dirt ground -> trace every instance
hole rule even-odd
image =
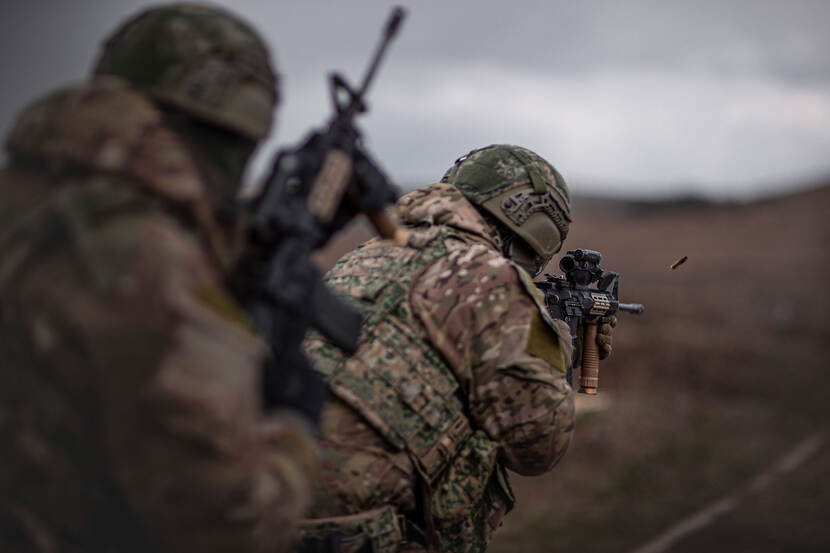
[[[615,334],[614,354],[601,364],[599,405],[581,399],[574,440],[564,460],[550,474],[533,478],[512,477],[518,501],[490,548],[493,553],[579,551],[583,553],[633,551],[666,529],[718,499],[743,488],[806,437],[822,431],[830,438],[830,322],[830,255],[830,186],[747,204],[709,204],[692,200],[655,204],[576,199],[573,225],[565,249],[588,248],[603,252],[603,268],[621,273],[621,300],[646,304],[643,315],[622,314]],[[675,552],[830,551],[830,446],[824,445],[815,455],[756,494],[741,497],[735,508],[663,550]],[[359,226],[325,252],[324,263],[343,252],[369,231]],[[685,254],[689,260],[672,272],[668,266]]]

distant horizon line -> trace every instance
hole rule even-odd
[[[685,185],[680,185],[676,182],[670,183],[635,183],[631,181],[617,181],[613,186],[607,181],[581,179],[577,191],[571,186],[571,193],[574,198],[597,200],[663,202],[701,200],[711,203],[743,203],[793,195],[830,186],[830,170],[819,174],[791,180],[785,185],[768,182],[743,190],[731,193],[725,192],[713,192],[705,188],[715,186],[711,182],[707,184],[689,182]],[[398,184],[404,193],[437,181],[424,181],[418,184]],[[734,185],[722,184],[725,190]]]

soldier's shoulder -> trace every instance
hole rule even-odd
[[[184,147],[166,124],[162,113],[149,98],[116,77],[99,77],[89,82],[59,89],[37,100],[24,109],[15,122],[6,142],[6,149],[15,159],[30,160],[56,173],[67,167],[128,176],[134,181],[175,200],[191,202],[203,200],[205,193],[192,160]]]
[[[102,168],[119,168],[126,154],[123,150],[136,139],[141,129],[161,122],[161,114],[148,99],[121,80],[107,77],[69,86],[53,91],[34,101],[19,114],[6,141],[6,147],[12,154],[25,158],[83,163]]]
[[[510,302],[510,298],[521,297],[524,292],[515,272],[509,261],[487,245],[472,241],[462,241],[448,240],[448,253],[436,261],[420,276],[413,290],[412,301],[431,312],[450,312],[460,308],[469,308],[477,310],[499,303]]]
[[[431,298],[442,293],[454,305],[467,302],[470,298],[477,298],[476,305],[481,301],[482,305],[488,304],[518,301],[533,306],[532,311],[538,311],[540,317],[551,328],[555,327],[544,305],[544,299],[530,275],[491,246],[480,242],[451,239],[447,253],[424,272],[417,284],[418,289]]]
[[[528,296],[545,315],[544,298],[534,282],[533,277],[518,265],[487,244],[474,241],[463,241],[451,246],[449,253],[443,261],[444,275],[451,274],[458,284],[464,284],[470,282],[485,284],[490,288],[502,287],[508,290],[514,295]]]
[[[167,271],[200,270],[208,264],[206,252],[195,232],[166,209],[157,196],[124,183],[119,179],[95,174],[74,178],[63,187],[40,171],[10,167],[0,170],[0,257],[5,258],[1,269],[10,280],[14,275],[36,281],[39,272],[62,271],[61,267],[76,267],[80,269],[78,285],[94,284],[98,287],[126,273],[149,275]],[[68,272],[65,278],[74,278]]]
[[[223,270],[200,234],[162,208],[151,206],[146,209],[113,217],[98,227],[87,241],[94,254],[80,259],[86,265],[98,265],[85,273],[103,275],[102,284],[87,280],[105,297],[126,298],[132,303],[138,297],[177,313],[180,318],[208,325],[221,325],[223,331],[237,330],[236,334],[247,343],[252,326],[247,315],[228,290],[223,275]]]
[[[500,285],[520,285],[519,280],[513,264],[498,251],[492,247],[483,243],[450,237],[447,241],[448,247],[447,255],[440,259],[437,265],[431,272],[436,273],[439,279],[449,279],[458,285],[474,282],[480,285],[488,282],[489,286]]]
[[[81,268],[82,279],[104,293],[114,292],[124,282],[151,293],[165,291],[164,287],[173,282],[180,283],[217,280],[218,270],[212,262],[209,251],[194,228],[168,211],[158,199],[145,191],[133,189],[105,179],[86,183],[75,188],[58,190],[35,210],[35,217],[23,219],[31,230],[31,246],[42,259],[75,259]]]
[[[165,278],[212,280],[217,271],[210,259],[209,251],[194,230],[163,209],[148,202],[142,209],[109,218],[96,228],[94,242],[101,255],[121,271],[150,276],[155,273],[158,278],[169,275]]]

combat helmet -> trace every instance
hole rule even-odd
[[[525,148],[512,145],[492,145],[469,152],[456,161],[445,174],[441,181],[453,184],[472,203],[486,214],[491,216],[512,235],[506,241],[504,253],[532,273],[536,275],[560,248],[567,235],[571,220],[569,190],[562,176],[551,164],[535,153]],[[510,239],[515,237],[521,238],[520,243]],[[528,253],[525,243],[532,250]]]
[[[120,76],[151,96],[158,103],[178,110],[196,119],[243,136],[257,142],[266,136],[272,123],[274,107],[278,101],[277,76],[271,65],[269,54],[263,40],[252,28],[229,13],[218,8],[188,3],[179,3],[149,9],[128,20],[107,39],[94,73]]]

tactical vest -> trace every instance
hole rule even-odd
[[[327,283],[361,311],[364,317],[359,355],[349,358],[327,343],[316,340],[308,350],[314,361],[314,366],[328,382],[331,392],[363,416],[370,425],[396,449],[407,453],[430,494],[426,523],[461,518],[479,505],[464,504],[482,500],[487,488],[496,483],[512,506],[513,498],[504,470],[496,461],[498,446],[483,430],[472,430],[458,390],[459,382],[440,354],[416,333],[417,321],[408,301],[411,288],[419,277],[436,261],[448,254],[446,240],[471,241],[448,227],[434,227],[426,231],[414,231],[406,246],[399,246],[390,241],[373,240],[344,256],[327,275]]]

